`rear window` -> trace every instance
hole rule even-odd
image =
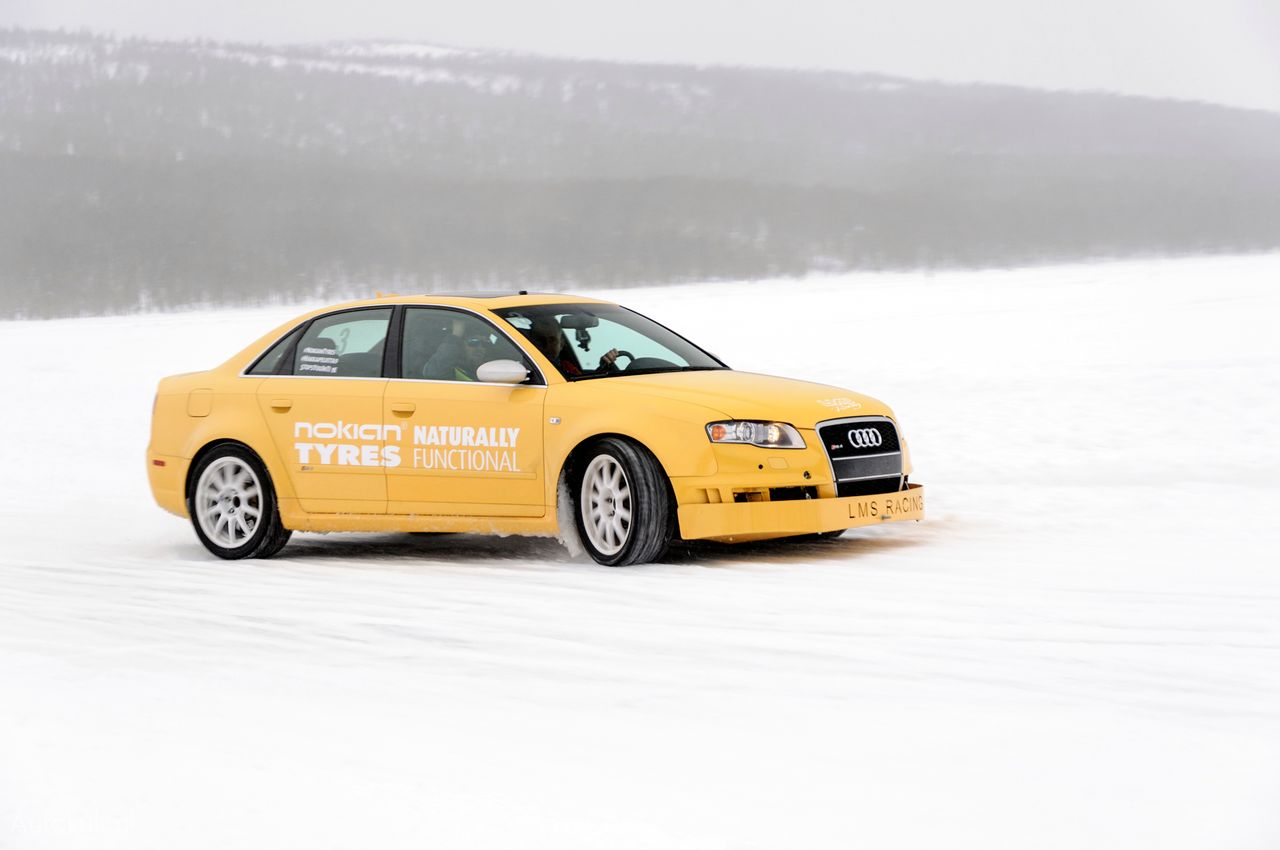
[[[279,374],[284,359],[290,347],[302,332],[303,328],[299,327],[287,335],[273,346],[250,368],[246,374],[253,375],[268,375]]]
[[[391,314],[391,307],[348,311],[318,318],[306,330],[299,341],[295,352],[292,374],[299,376],[368,378],[381,377],[383,372],[383,356]]]

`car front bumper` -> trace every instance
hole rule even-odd
[[[892,521],[919,520],[924,517],[924,487],[911,483],[905,491],[855,497],[681,505],[678,510],[680,536],[684,539],[709,539],[730,542],[738,542],[834,531]]]

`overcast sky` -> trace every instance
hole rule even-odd
[[[385,38],[609,59],[831,68],[958,81],[994,81],[1039,87],[1096,89],[1206,100],[1280,111],[1280,2],[1273,0],[915,0],[603,0],[429,0],[309,0],[0,0],[0,24],[40,27],[79,27],[168,38],[206,37],[235,40],[289,42],[358,38]]]

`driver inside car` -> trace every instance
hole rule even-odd
[[[545,315],[534,319],[530,328],[524,332],[528,339],[568,377],[605,372],[615,372],[620,370],[615,362],[618,355],[616,348],[610,350],[601,356],[599,366],[595,369],[584,371],[564,349],[565,341],[563,329],[553,316]]]
[[[488,357],[491,348],[489,339],[476,333],[468,334],[469,329],[464,319],[456,318],[452,320],[451,334],[443,340],[424,368],[424,376],[431,379],[461,381],[478,381],[476,370]]]

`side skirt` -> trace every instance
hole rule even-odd
[[[280,499],[281,522],[287,529],[303,532],[442,532],[536,536],[556,536],[558,525],[554,513],[541,517],[495,516],[402,515],[386,514],[326,514],[308,513],[298,508],[296,499]]]

